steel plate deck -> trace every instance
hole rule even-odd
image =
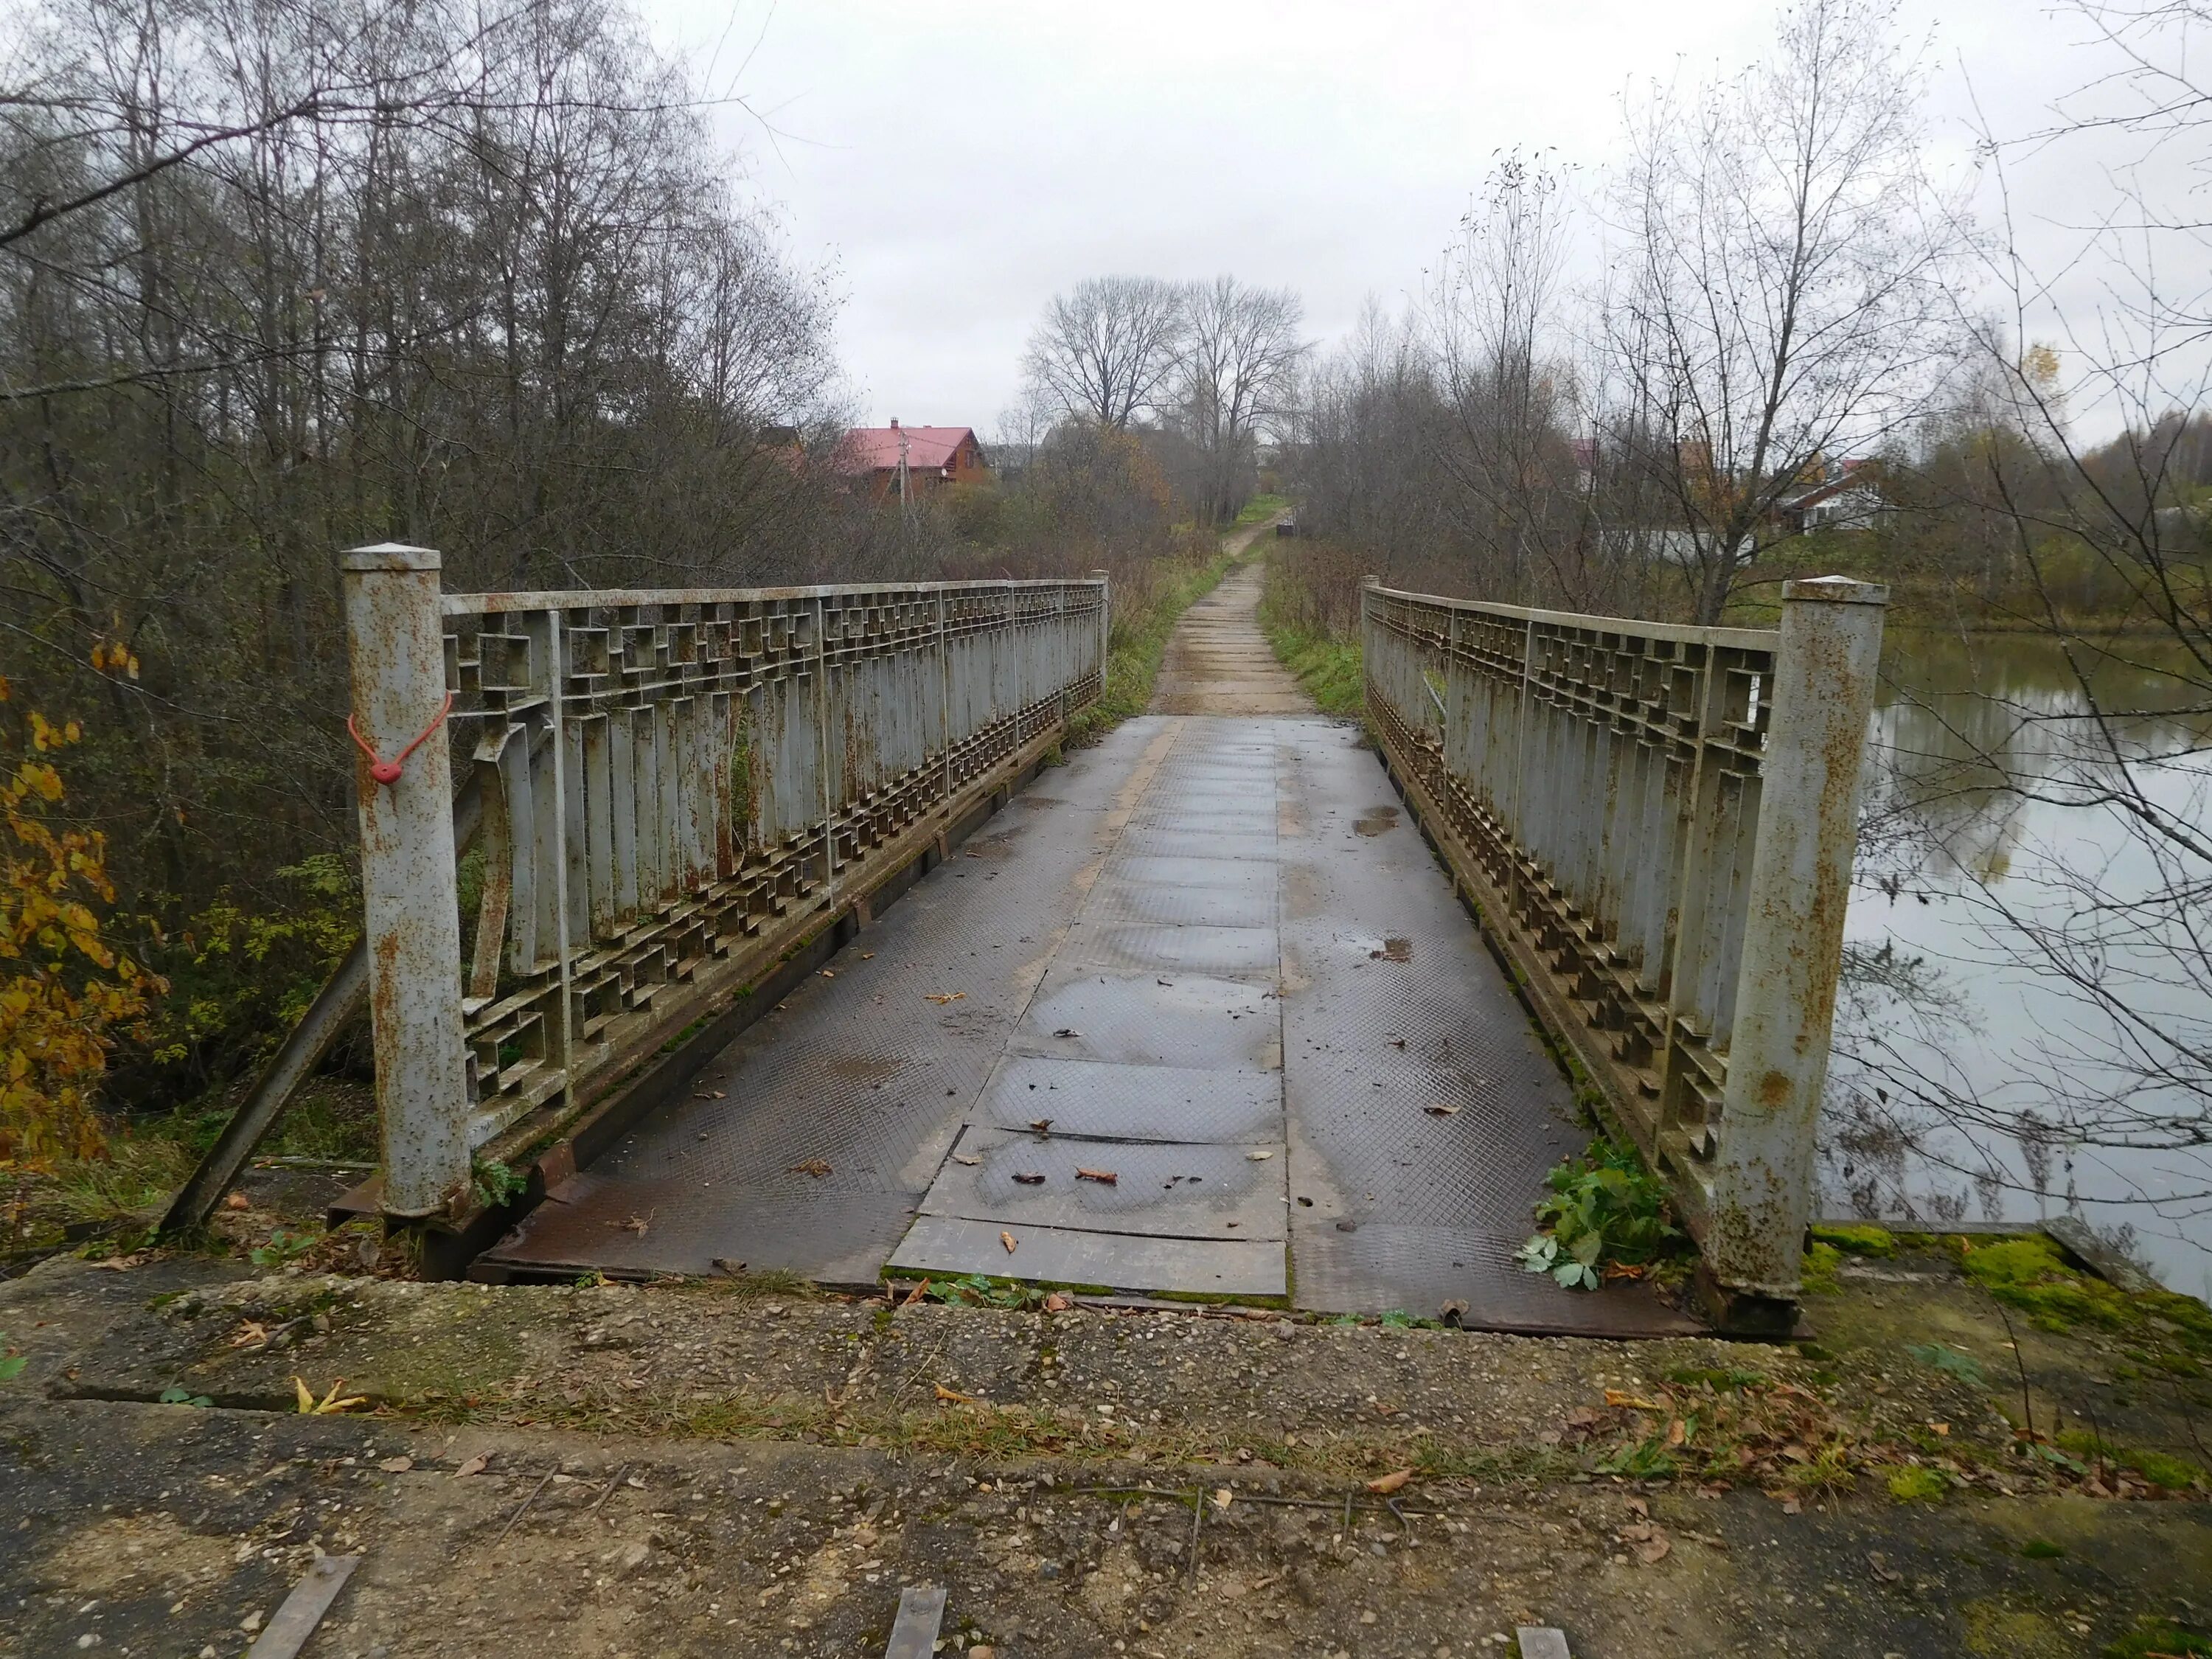
[[[1012,804],[702,1073],[689,1098],[660,1111],[538,1210],[491,1259],[520,1272],[711,1273],[718,1263],[789,1269],[828,1283],[870,1283],[882,1272],[1012,1276],[1126,1291],[1295,1297],[1314,1310],[1436,1314],[1461,1301],[1471,1326],[1623,1336],[1695,1328],[1640,1286],[1571,1296],[1513,1262],[1545,1171],[1582,1143],[1567,1089],[1372,755],[1345,726],[1312,718],[1146,717],[1130,722]],[[1078,1178],[1079,1167],[1114,1172],[1112,1185]]]

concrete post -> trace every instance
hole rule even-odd
[[[466,1186],[470,1172],[451,767],[442,728],[418,744],[389,784],[376,781],[369,754],[357,752],[356,780],[376,1095],[381,1127],[385,1212],[396,1217],[425,1217],[444,1209]],[[447,696],[438,552],[388,543],[352,550],[340,558],[351,678],[354,726],[361,743],[387,767],[440,719]]]
[[[1110,582],[1109,571],[1104,568],[1093,568],[1088,574],[1100,586],[1100,604],[1098,625],[1097,664],[1101,702],[1104,698],[1107,668],[1110,650]]]
[[[1856,836],[1861,763],[1878,672],[1887,586],[1832,577],[1786,583],[1763,763],[1759,818],[1717,1145],[1710,1168],[1710,1207],[1698,1285],[1709,1311],[1725,1329],[1784,1335],[1796,1317],[1804,1231],[1810,1218],[1817,1122],[1825,1079]]]
[[[1360,610],[1358,637],[1361,648],[1363,708],[1372,704],[1373,625],[1374,594],[1381,586],[1381,577],[1370,572],[1363,576],[1360,585]]]

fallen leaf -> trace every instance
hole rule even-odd
[[[860,955],[860,959],[865,960],[870,960],[873,959],[875,952],[862,952]]]
[[[1013,1254],[1017,1249],[1017,1240],[1009,1231],[1002,1231],[1000,1238],[1003,1247],[1008,1255]]]
[[[833,979],[837,976],[834,970],[825,969],[819,971],[821,976],[826,979]]]
[[[935,1396],[939,1401],[948,1403],[976,1403],[975,1399],[938,1383],[935,1387]]]
[[[489,1464],[489,1458],[488,1454],[477,1454],[460,1464],[454,1471],[454,1479],[465,1478],[483,1473]]]
[[[722,1257],[712,1258],[712,1266],[720,1272],[732,1276],[741,1273],[745,1270],[746,1265],[744,1261]]]
[[[1626,1500],[1626,1506],[1632,1513],[1642,1519],[1649,1519],[1649,1508],[1647,1501],[1644,1498],[1632,1496]]]
[[[1616,1408],[1650,1411],[1657,1411],[1663,1408],[1657,1403],[1620,1390],[1608,1389],[1604,1391],[1604,1399],[1607,1406]]]
[[[1633,1545],[1634,1552],[1640,1562],[1646,1566],[1656,1565],[1671,1552],[1671,1541],[1662,1528],[1655,1525],[1649,1528],[1650,1536]]]
[[[953,1154],[953,1161],[957,1164],[968,1166],[979,1166],[983,1160],[979,1157],[958,1154]]]
[[[234,1192],[227,1195],[224,1200],[224,1206],[227,1209],[234,1211],[246,1211],[251,1207],[250,1200],[244,1193]]]
[[[368,1404],[364,1397],[341,1397],[344,1379],[341,1378],[335,1382],[329,1391],[319,1401],[302,1378],[295,1376],[295,1380],[298,1402],[297,1412],[302,1414],[333,1414],[343,1413]]]
[[[650,1225],[650,1217],[641,1217],[633,1215],[623,1221],[605,1224],[619,1230],[631,1231],[641,1239],[646,1236]]]
[[[1273,1155],[1272,1149],[1248,1151],[1246,1156],[1249,1161],[1266,1161],[1272,1158]]]
[[[1012,1178],[1018,1183],[1027,1185],[1042,1184],[1046,1178],[1042,1173],[1034,1172],[1015,1172]]]
[[[252,1321],[245,1321],[231,1338],[229,1345],[234,1347],[268,1343],[270,1334],[262,1324]]]
[[[1423,1109],[1430,1115],[1440,1116],[1448,1116],[1455,1115],[1462,1109],[1460,1106],[1454,1104],[1447,1104],[1439,1103],[1428,1105]]]
[[[1079,1167],[1076,1171],[1077,1178],[1109,1185],[1118,1184],[1118,1175],[1115,1171],[1094,1170]]]
[[[382,1471],[393,1474],[409,1472],[415,1465],[410,1455],[401,1455],[380,1461],[377,1466]]]
[[[818,1179],[829,1176],[832,1171],[831,1166],[825,1161],[818,1158],[807,1159],[790,1167],[789,1172],[804,1173]]]
[[[1054,1035],[1057,1038],[1068,1039],[1081,1037],[1082,1032],[1073,1028],[1060,1028],[1055,1030]]]
[[[726,1098],[726,1091],[708,1090],[701,1090],[693,1091],[693,1098],[706,1100],[719,1100]]]
[[[1796,1495],[1791,1494],[1783,1498],[1781,1508],[1785,1514],[1796,1515],[1802,1513],[1802,1503]]]
[[[1948,1437],[1950,1431],[1950,1425],[1947,1422],[1929,1421],[1927,1425],[1931,1431],[1939,1436]]]
[[[1877,1552],[1869,1553],[1868,1560],[1877,1580],[1886,1583],[1896,1583],[1903,1581],[1904,1575],[1900,1571],[1889,1566],[1883,1553]]]
[[[1683,1444],[1686,1437],[1686,1424],[1682,1419],[1675,1419],[1669,1424],[1667,1438],[1668,1446],[1678,1447]]]
[[[954,1001],[965,999],[967,994],[963,990],[947,994],[926,994],[926,1000],[940,1006],[945,1005]]]
[[[1405,1468],[1366,1482],[1366,1490],[1382,1495],[1394,1493],[1407,1486],[1413,1477],[1413,1470],[1410,1468]]]
[[[901,1306],[912,1306],[922,1301],[930,1286],[931,1280],[926,1277],[912,1289],[902,1302]]]
[[[1049,1118],[1042,1118],[1030,1121],[1028,1127],[1041,1137],[1047,1135],[1054,1120]]]
[[[1231,1505],[1234,1497],[1232,1491],[1228,1487],[1217,1488],[1212,1496],[1212,1502],[1217,1509],[1224,1510]]]
[[[1057,1292],[1048,1293],[1043,1304],[1044,1310],[1048,1312],[1059,1312],[1066,1310],[1073,1305],[1070,1298]]]

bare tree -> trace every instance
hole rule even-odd
[[[1224,274],[1210,283],[1194,283],[1186,290],[1171,424],[1190,442],[1198,465],[1194,497],[1207,521],[1233,514],[1249,492],[1258,440],[1266,422],[1284,413],[1290,389],[1310,349],[1302,337],[1303,305],[1294,290],[1260,289]]]
[[[1153,406],[1176,366],[1185,326],[1184,299],[1180,289],[1158,278],[1121,276],[1084,279],[1067,294],[1054,296],[1029,343],[1024,363],[1029,380],[1060,411],[1120,430]]]
[[[286,874],[319,859],[342,874],[352,834],[333,549],[390,537],[439,545],[455,587],[708,583],[821,575],[851,543],[806,441],[838,416],[828,285],[787,258],[765,214],[734,192],[692,89],[614,0],[428,0],[400,8],[369,0],[33,0],[0,26],[0,672],[45,711],[84,722],[70,795],[106,827],[125,912],[146,921],[143,955],[197,977],[162,1039],[165,1094],[214,1079],[274,1022],[273,995],[316,969],[297,933],[257,981],[243,965],[216,970],[177,942],[228,926],[289,927],[300,894]]]
[[[1954,240],[1923,171],[1919,68],[1898,45],[1891,0],[1808,0],[1785,15],[1772,55],[1740,76],[1686,98],[1662,90],[1632,115],[1630,157],[1613,198],[1624,279],[1603,320],[1615,371],[1632,397],[1644,447],[1633,459],[1670,501],[1670,552],[1688,574],[1696,618],[1712,623],[1765,550],[1792,532],[1776,509],[1841,456],[1870,448],[1912,417],[1955,348],[1944,283]]]
[[[1474,590],[1525,603],[1534,595],[1534,566],[1543,566],[1554,593],[1580,605],[1599,602],[1584,575],[1590,525],[1571,433],[1572,378],[1560,349],[1557,315],[1568,247],[1564,179],[1556,169],[1515,153],[1498,161],[1433,278],[1427,303],[1451,428],[1437,454],[1482,568],[1472,574]]]

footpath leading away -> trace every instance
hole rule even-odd
[[[976,1659],[1325,1656],[1462,1659],[1510,1653],[1516,1625],[1559,1626],[1583,1659],[1704,1655],[2074,1656],[2139,1632],[2128,1654],[2185,1650],[2180,1622],[2212,1623],[2212,1509],[2203,1489],[2212,1321],[2081,1278],[2036,1242],[1976,1263],[1968,1242],[1867,1236],[1822,1259],[1805,1342],[1764,1347],[1687,1334],[1633,1341],[1468,1331],[1288,1311],[1029,1297],[1019,1308],[830,1293],[757,1268],[652,1283],[495,1286],[256,1270],[207,1257],[57,1258],[0,1289],[0,1341],[26,1362],[0,1389],[0,1656],[245,1654],[319,1555],[358,1556],[358,1568],[301,1650],[311,1659],[882,1656],[903,1586],[945,1589],[940,1650]],[[1252,591],[1242,572],[1177,647],[1195,665]],[[1239,696],[1283,695],[1234,638]]]

